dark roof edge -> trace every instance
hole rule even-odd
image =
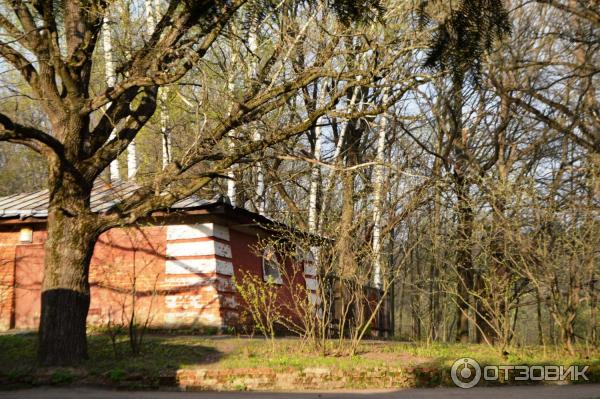
[[[241,223],[267,231],[275,232],[280,231],[286,231],[306,238],[311,241],[318,242],[329,241],[326,237],[311,234],[281,222],[276,221],[266,216],[256,212],[251,211],[245,208],[233,206],[226,197],[221,197],[216,200],[201,205],[182,208],[171,208],[159,209],[152,212],[147,216],[139,219],[143,220],[163,218],[176,215],[193,215],[195,211],[206,210],[209,214],[222,215],[228,218],[241,219]],[[25,216],[15,215],[0,218],[0,225],[39,224],[44,224],[47,220],[47,216]]]

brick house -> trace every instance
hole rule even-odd
[[[171,209],[158,212],[133,226],[113,229],[101,235],[96,245],[90,268],[91,301],[87,324],[94,326],[116,323],[130,316],[132,309],[153,327],[209,326],[220,329],[237,326],[242,322],[240,300],[231,278],[240,279],[244,270],[266,278],[270,276],[279,283],[278,293],[282,301],[290,300],[290,284],[301,284],[311,290],[316,290],[315,268],[308,259],[283,261],[286,274],[294,277],[283,280],[271,263],[275,257],[267,246],[261,254],[261,243],[275,234],[276,223],[261,215],[231,205],[224,199],[206,200],[193,197],[177,202]],[[48,190],[33,193],[21,194],[0,198],[0,330],[37,328],[40,314],[40,295],[43,271],[48,195]],[[134,190],[136,185],[125,182],[116,182],[111,185],[98,182],[92,191],[91,204],[93,212],[105,212]]]

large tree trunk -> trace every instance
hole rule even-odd
[[[467,343],[469,340],[469,313],[471,306],[471,297],[474,286],[473,263],[471,248],[474,218],[474,210],[471,202],[470,187],[470,176],[469,157],[467,153],[469,149],[469,131],[464,128],[462,111],[464,103],[463,88],[464,74],[455,72],[452,78],[448,101],[446,99],[448,131],[453,159],[453,168],[454,188],[457,203],[456,208],[458,222],[457,229],[456,268],[458,281],[456,290],[457,310],[456,342]]]
[[[476,334],[475,339],[477,343],[483,343],[496,344],[500,341],[499,331],[503,331],[510,326],[510,318],[506,313],[506,303],[504,303],[503,297],[495,298],[494,295],[501,296],[496,293],[490,292],[491,287],[487,287],[484,280],[488,277],[478,273],[474,278],[474,284],[477,295],[475,299],[475,305],[476,313],[475,318]],[[498,278],[496,274],[491,278]],[[505,322],[509,325],[504,326]]]
[[[457,260],[457,268],[458,280],[457,284],[458,320],[456,341],[466,343],[469,341],[469,323],[470,297],[474,287],[473,263],[471,249],[471,243],[474,219],[474,214],[469,193],[468,183],[464,175],[463,165],[456,166],[456,186],[458,206],[458,237]]]
[[[473,262],[471,250],[471,242],[473,230],[474,214],[469,193],[468,184],[464,176],[461,168],[457,167],[456,186],[457,186],[458,214],[458,234],[457,265],[458,281],[457,285],[458,319],[456,341],[466,343],[469,341],[469,325],[470,297],[474,288],[474,283]]]
[[[41,303],[41,316],[39,328],[39,337],[38,360],[42,365],[55,366],[75,365],[87,358],[86,319],[90,302],[90,293],[88,277],[89,266],[97,236],[93,215],[89,211],[89,195],[91,187],[84,188],[74,183],[63,182],[58,192],[51,193],[48,221],[48,236],[45,247],[45,267]]]
[[[342,197],[341,201],[342,205],[339,230],[342,233],[337,241],[338,252],[340,268],[340,276],[351,278],[358,278],[358,265],[356,261],[354,244],[355,216],[354,208],[355,204],[355,186],[356,170],[344,170],[342,173]],[[345,143],[346,159],[346,166],[349,167],[360,164],[360,144],[362,136],[364,132],[364,125],[359,121],[351,121],[349,123],[347,143]]]

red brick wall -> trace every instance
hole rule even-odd
[[[14,274],[16,245],[18,242],[18,231],[0,231],[0,330],[5,330],[11,328],[14,323],[12,319],[14,304],[13,305],[14,291]]]
[[[27,329],[36,328],[39,322],[40,312],[40,295],[43,272],[44,251],[43,244],[37,243],[26,245],[18,245],[16,248],[16,265],[15,270],[14,325],[17,328],[23,328]]]
[[[32,243],[20,243],[20,225],[6,227],[0,230],[0,331],[16,327],[17,323],[29,325],[37,325],[39,318],[39,291],[41,287],[41,277],[43,270],[43,244],[47,235],[43,225],[32,225],[26,226],[33,229]],[[25,264],[24,268],[17,268],[17,264]]]
[[[125,323],[134,308],[139,322],[146,322],[155,327],[173,327],[195,324],[222,327],[236,325],[238,321],[240,301],[226,266],[206,272],[182,273],[167,272],[166,262],[191,260],[217,262],[221,265],[233,264],[234,275],[241,279],[241,270],[248,270],[262,277],[262,260],[252,248],[256,246],[258,240],[256,235],[229,229],[229,237],[222,238],[208,237],[189,239],[167,239],[168,226],[146,226],[139,228],[126,228],[114,229],[102,235],[96,245],[90,269],[91,303],[87,322],[91,325],[106,325],[109,321],[113,323]],[[39,321],[41,284],[43,276],[43,245],[46,235],[43,225],[37,225],[33,235],[33,243],[19,243],[19,226],[5,228],[0,233],[0,296],[0,331],[10,328],[25,329],[36,329]],[[227,253],[205,255],[167,257],[167,245],[188,243],[206,246],[208,240],[231,248],[231,260]],[[280,290],[281,300],[290,302],[291,298],[289,290],[283,285]],[[291,273],[296,284],[304,284],[303,276]]]
[[[299,310],[297,307],[306,299],[305,279],[303,265],[295,256],[295,248],[291,247],[285,251],[285,256],[279,259],[283,264],[282,282],[279,286],[277,294],[280,305],[279,312],[298,323]],[[263,269],[261,253],[261,248],[268,244],[268,240],[260,241],[257,237],[232,230],[231,239],[235,277],[238,282],[242,281],[244,272],[250,272],[263,279]],[[231,320],[239,316],[245,305],[240,293],[231,293],[231,300],[238,304],[238,308],[232,312]],[[238,327],[249,326],[252,320],[243,319],[229,325],[238,325]]]
[[[90,269],[91,302],[88,317],[88,323],[95,325],[102,325],[108,322],[115,323],[125,323],[130,316],[134,306],[139,322],[146,322],[150,316],[153,324],[162,323],[158,316],[162,315],[164,304],[160,297],[163,288],[165,252],[165,227],[145,227],[141,228],[124,228],[111,230],[100,237],[96,245]]]

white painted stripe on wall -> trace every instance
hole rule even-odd
[[[207,273],[216,273],[227,275],[233,275],[233,267],[232,262],[213,258],[207,258],[203,259],[186,259],[170,260],[166,261],[165,268],[166,274],[184,274]]]
[[[316,274],[316,266],[312,264],[305,264],[304,267],[304,274],[308,276],[315,276]]]
[[[167,325],[177,326],[182,325],[192,325],[197,324],[221,327],[221,318],[212,314],[208,313],[190,312],[170,312],[164,314],[164,323]]]
[[[215,255],[227,258],[231,258],[232,257],[230,245],[213,241],[201,241],[197,242],[187,242],[183,243],[175,242],[167,242],[166,255],[170,257],[191,256]]]
[[[195,275],[191,275],[187,276],[166,276],[162,286],[166,289],[183,287],[188,288],[194,287],[201,288],[205,287],[205,289],[213,286],[217,279],[212,277],[208,278]]]
[[[165,295],[165,305],[167,309],[181,309],[185,310],[194,309],[201,310],[205,309],[210,305],[212,301],[207,303],[202,301],[202,295],[193,295],[181,294],[179,295]]]
[[[317,294],[313,293],[310,293],[308,298],[310,304],[315,305],[320,304],[320,298]]]
[[[218,259],[216,259],[216,269],[217,273],[225,275],[232,276],[234,272],[233,266],[232,262]]]
[[[182,225],[171,225],[167,226],[167,240],[188,239],[211,237],[217,237],[217,238],[229,241],[230,239],[229,229],[225,226],[219,225],[212,223],[202,223],[204,224]]]
[[[165,272],[168,274],[183,274],[206,273],[212,273],[216,271],[216,259],[186,259],[182,260],[167,260],[165,267]]]
[[[214,242],[215,246],[215,254],[222,257],[228,258],[232,258],[231,246],[229,244],[225,244],[220,242]]]
[[[309,290],[317,290],[318,287],[318,283],[316,279],[306,278],[305,277],[306,284],[306,288]]]

